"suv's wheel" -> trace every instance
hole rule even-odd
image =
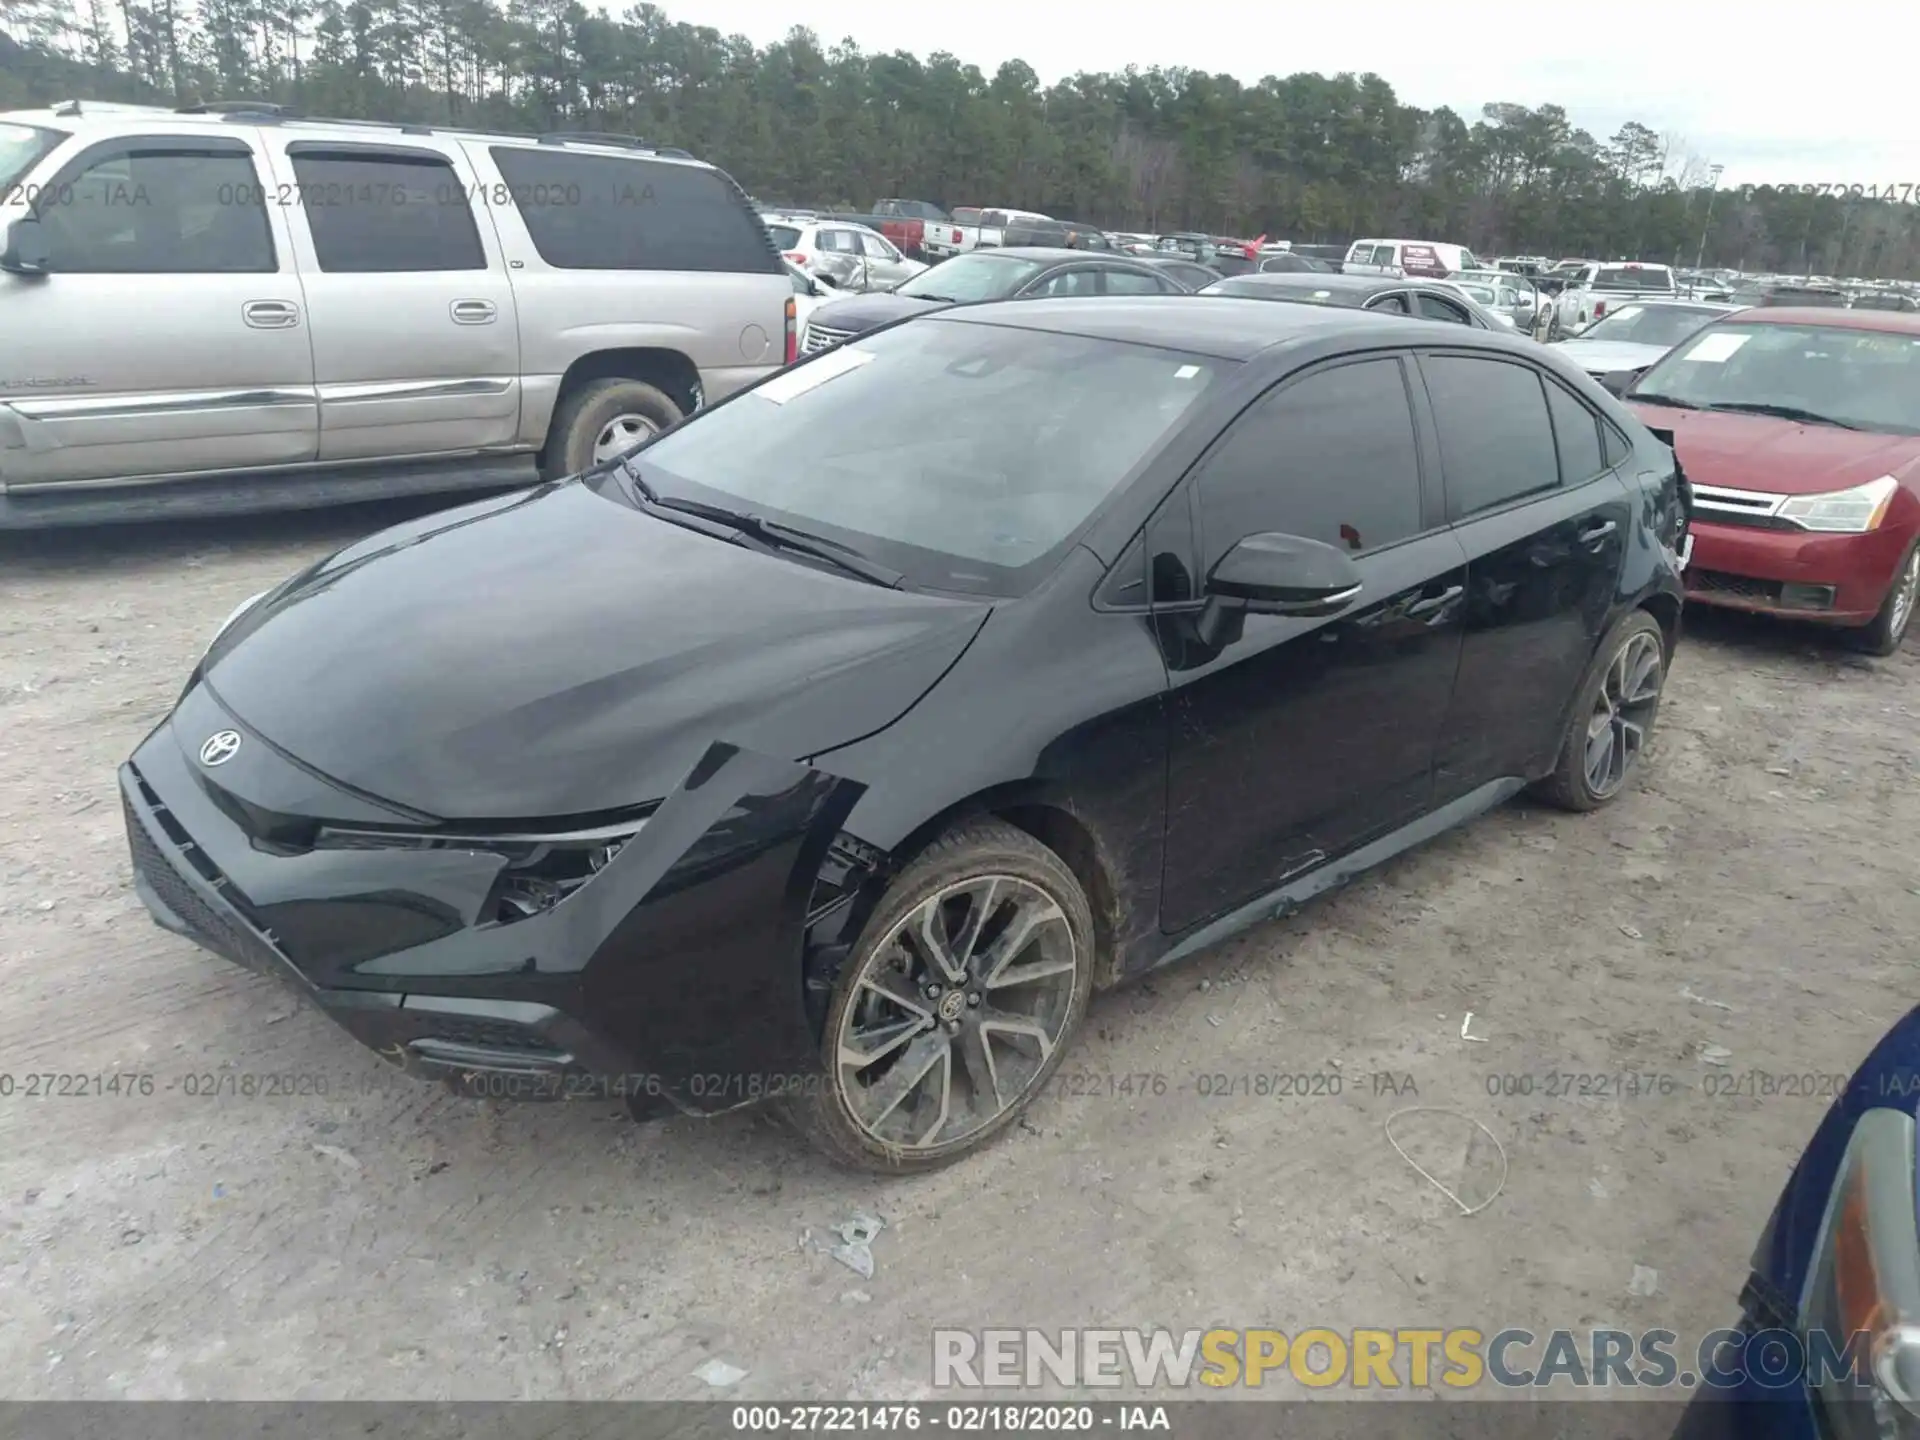
[[[821,1082],[786,1099],[790,1117],[811,1143],[839,1163],[866,1170],[901,1173],[932,1169],[983,1146],[1022,1114],[1056,1068],[1087,1007],[1095,964],[1093,923],[1084,891],[1061,858],[1030,835],[1003,822],[979,819],[947,832],[904,870],[881,900],[838,977],[823,1033]]]
[[[1900,648],[1912,620],[1920,594],[1920,539],[1907,549],[1899,566],[1879,614],[1866,626],[1851,632],[1851,637],[1860,650],[1876,656],[1890,656]]]
[[[683,413],[677,404],[659,388],[641,381],[617,377],[585,383],[562,403],[551,428],[544,473],[550,479],[578,473],[620,455],[681,420]]]
[[[1617,798],[1634,772],[1656,719],[1668,660],[1664,632],[1649,613],[1637,610],[1622,618],[1609,632],[1581,684],[1555,770],[1537,787],[1544,798],[1570,811],[1591,811]]]

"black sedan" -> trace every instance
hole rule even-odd
[[[800,346],[802,354],[816,353],[887,323],[954,304],[1047,297],[1186,293],[1191,287],[1150,264],[1134,258],[1070,248],[1011,246],[970,252],[938,264],[885,293],[868,294],[821,306],[810,314]]]
[[[1576,368],[1522,341],[1342,308],[1167,296],[969,306],[881,331],[796,364],[591,473],[401,524],[323,560],[242,609],[215,637],[176,706],[119,774],[139,894],[160,925],[291,985],[388,1060],[482,1094],[623,1098],[637,1115],[715,1112],[774,1097],[828,1155],[882,1172],[923,1169],[971,1151],[1011,1124],[1066,1055],[1094,990],[1201,951],[1532,787],[1573,811],[1605,806],[1634,779],[1680,624],[1685,492],[1670,449]]]
[[[1511,327],[1502,325],[1460,293],[1438,284],[1416,280],[1337,274],[1279,273],[1270,272],[1229,278],[1216,283],[1201,294],[1356,308],[1381,313],[1408,315],[1490,331],[1512,333]]]

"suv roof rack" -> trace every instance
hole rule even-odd
[[[537,139],[542,143],[558,144],[572,142],[597,144],[623,148],[643,150],[666,158],[689,159],[696,158],[683,149],[657,145],[640,137],[609,132],[564,130],[541,134]]]
[[[287,106],[271,102],[247,99],[212,101],[177,107],[176,114],[198,114],[225,115],[240,113],[280,116],[288,115],[292,112]]]

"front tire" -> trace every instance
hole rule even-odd
[[[870,918],[837,979],[822,1038],[820,1083],[785,1100],[789,1118],[810,1143],[838,1164],[865,1171],[901,1174],[937,1169],[985,1146],[1022,1114],[1053,1074],[1086,1011],[1095,965],[1094,927],[1085,891],[1061,857],[1027,833],[996,819],[958,825],[933,843],[896,878]]]
[[[1896,570],[1881,610],[1871,623],[1849,633],[1860,651],[1879,657],[1891,656],[1899,649],[1910,626],[1920,594],[1920,539],[1909,546]]]
[[[1554,771],[1536,787],[1543,799],[1574,813],[1596,810],[1619,797],[1634,774],[1656,719],[1668,661],[1664,631],[1650,614],[1638,609],[1619,620],[1605,638],[1580,685]]]

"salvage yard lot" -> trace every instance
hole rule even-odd
[[[1911,937],[1920,926],[1914,654],[1868,663],[1800,630],[1691,613],[1648,767],[1617,806],[1583,819],[1516,802],[1284,921],[1261,927],[1193,963],[1100,998],[1054,1089],[1004,1141],[955,1169],[892,1184],[845,1176],[752,1115],[635,1127],[616,1106],[468,1102],[391,1071],[287,993],[154,928],[131,891],[113,769],[169,707],[200,648],[233,606],[307,561],[402,514],[390,508],[144,529],[0,538],[0,1041],[0,1192],[0,1392],[19,1398],[691,1398],[711,1393],[693,1371],[716,1357],[748,1372],[728,1393],[744,1398],[903,1398],[927,1393],[935,1325],[1096,1326],[1668,1326],[1690,1339],[1730,1318],[1755,1235],[1824,1105],[1818,1077],[1847,1072],[1916,994]],[[1467,1217],[1388,1144],[1385,1119],[1412,1104],[1460,1111],[1497,1136],[1510,1168],[1490,1206]],[[885,1218],[870,1281],[827,1255],[831,1227],[862,1210]],[[1412,1115],[1394,1136],[1450,1184],[1462,1142]],[[151,1076],[120,1095],[29,1097],[30,1074]],[[1469,1204],[1491,1195],[1501,1167],[1490,1148],[1474,1151],[1456,1185]],[[1636,1265],[1658,1272],[1653,1296],[1628,1294]],[[1710,1095],[1747,1086],[1813,1093]]]

